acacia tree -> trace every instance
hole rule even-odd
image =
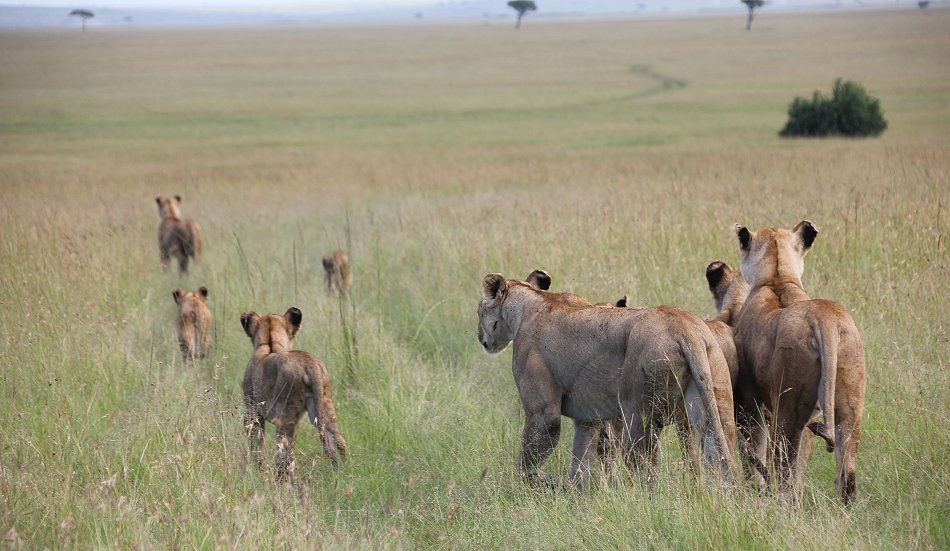
[[[84,33],[86,30],[86,20],[94,17],[94,13],[90,11],[82,9],[75,9],[69,13],[69,16],[74,16],[79,17],[82,21],[82,29]]]
[[[741,0],[741,2],[747,6],[748,10],[748,15],[746,31],[750,31],[752,23],[754,16],[754,11],[759,8],[760,8],[765,4],[765,0]]]
[[[516,10],[517,14],[516,29],[520,27],[524,15],[529,11],[535,11],[537,8],[533,0],[512,0],[508,2],[508,6]]]

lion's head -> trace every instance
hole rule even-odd
[[[246,312],[241,315],[241,322],[246,334],[250,337],[255,349],[263,345],[269,345],[272,350],[290,350],[294,339],[300,328],[302,320],[302,312],[294,307],[290,307],[283,316],[269,314],[263,317],[252,311]]]
[[[181,198],[180,194],[173,197],[157,196],[156,201],[159,211],[160,218],[165,219],[170,218],[175,219],[180,218],[181,214],[180,208]]]
[[[503,305],[508,293],[508,284],[503,275],[498,273],[493,273],[486,276],[483,281],[484,295],[478,306],[478,339],[487,353],[494,354],[502,352],[511,342],[514,337],[512,329],[508,323],[503,317]]]
[[[740,307],[745,300],[745,296],[749,293],[748,286],[740,273],[730,268],[728,264],[718,259],[706,265],[706,280],[709,284],[709,292],[713,294],[713,299],[716,303],[716,311],[721,312],[731,304],[738,301]]]
[[[809,221],[805,220],[796,225],[792,230],[781,228],[763,228],[755,232],[750,232],[746,227],[736,224],[735,228],[739,243],[740,271],[745,280],[754,287],[782,279],[793,278],[799,283],[804,270],[804,257],[810,249],[818,233],[818,229]]]
[[[175,303],[182,309],[195,302],[207,303],[209,292],[205,286],[201,286],[197,291],[184,291],[179,288],[173,289],[172,294]]]

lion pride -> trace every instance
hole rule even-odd
[[[177,257],[180,275],[187,275],[189,258],[199,260],[202,253],[203,244],[201,231],[199,225],[192,220],[182,218],[180,208],[181,196],[176,195],[173,197],[156,196],[161,222],[159,227],[158,238],[161,264],[167,271],[172,256]]]
[[[837,470],[836,485],[845,504],[852,503],[856,492],[855,472],[865,394],[866,374],[862,339],[849,313],[837,302],[810,298],[801,284],[805,255],[810,251],[819,231],[810,221],[802,221],[791,230],[780,228],[762,228],[754,233],[737,223],[741,274],[751,287],[734,328],[741,366],[737,392],[742,402],[760,404],[752,412],[760,417],[751,425],[755,442],[765,438],[763,411],[771,412],[773,458],[780,481],[795,501],[800,491],[805,464],[798,454],[807,454],[809,450],[802,450],[803,432],[818,408],[824,420],[807,427],[826,440],[829,451],[834,450]]]

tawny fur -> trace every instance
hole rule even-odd
[[[834,450],[837,469],[836,484],[845,505],[853,501],[856,491],[855,471],[865,393],[866,373],[862,339],[850,314],[837,302],[809,298],[802,285],[803,261],[819,232],[812,223],[804,220],[793,229],[764,228],[754,233],[737,224],[742,275],[750,286],[749,295],[738,315],[735,332],[741,367],[737,391],[738,399],[760,417],[753,425],[753,439],[757,446],[766,438],[763,427],[769,422],[772,434],[771,451],[776,471],[783,486],[793,500],[799,497],[810,448],[806,428],[819,408],[824,422],[812,424],[810,429],[826,440],[829,451]],[[762,412],[772,412],[770,421],[761,417]]]
[[[546,292],[519,280],[507,280],[500,274],[490,274],[484,278],[484,295],[479,304],[478,339],[488,353],[499,353],[513,342],[512,369],[526,415],[518,468],[528,483],[549,482],[540,468],[558,442],[562,414],[574,420],[574,439],[568,480],[577,487],[587,486],[591,464],[602,428],[613,419],[625,419],[622,442],[626,464],[632,468],[646,468],[651,478],[655,469],[659,431],[685,397],[691,403],[690,418],[703,429],[707,462],[716,466],[726,479],[732,477],[735,467],[713,394],[710,363],[724,369],[725,360],[709,329],[696,316],[670,307],[642,309],[596,307],[574,295]]]
[[[347,253],[341,250],[335,250],[330,255],[323,257],[322,262],[325,273],[325,277],[327,292],[331,293],[334,289],[345,297],[348,294],[351,282],[351,278],[350,267]]]
[[[177,195],[173,197],[158,196],[156,200],[161,221],[159,226],[158,239],[161,263],[164,269],[168,269],[172,257],[177,257],[180,275],[187,275],[189,259],[199,260],[202,254],[203,242],[201,230],[198,224],[192,220],[182,218],[180,209],[181,197]]]
[[[712,333],[725,359],[725,364],[710,363],[713,391],[725,434],[728,441],[730,454],[735,453],[737,440],[737,426],[735,422],[735,415],[733,390],[738,370],[738,360],[731,328],[716,320],[703,320]],[[674,420],[680,441],[690,465],[696,468],[700,463],[700,452],[687,417],[684,404],[674,410]],[[620,433],[620,426],[615,423],[611,429],[604,433],[604,442],[600,445],[606,454],[616,447],[611,438]],[[594,306],[624,308],[630,304],[626,295],[614,303],[601,303]]]
[[[736,450],[737,432],[734,420],[733,399],[733,387],[738,366],[738,362],[731,328],[727,327],[720,323],[707,321],[706,324],[714,335],[726,361],[725,366],[717,362],[710,362],[714,394],[718,411],[729,446],[729,454],[734,455]],[[700,446],[697,446],[697,437],[702,441],[697,428],[691,426],[686,411],[686,405],[681,402],[674,410],[673,416],[679,438],[690,467],[697,468],[701,465]],[[620,438],[623,432],[623,418],[618,418],[605,425],[599,437],[598,454],[605,465],[611,471],[616,453],[622,449]],[[625,294],[622,298],[612,303],[605,302],[593,304],[593,306],[603,308],[626,308],[630,302],[629,296]],[[551,279],[546,272],[546,287],[538,287],[532,278],[539,270],[531,273],[526,281],[530,285],[546,290],[550,287]],[[577,300],[583,300],[574,294]],[[558,293],[563,296],[569,293]]]
[[[208,289],[202,286],[196,291],[184,291],[177,288],[171,292],[177,306],[177,331],[180,347],[185,361],[195,361],[207,357],[213,343],[212,328],[212,315],[207,306],[208,294]]]
[[[735,399],[734,406],[739,443],[740,454],[746,475],[756,481],[759,486],[766,485],[769,477],[765,464],[765,447],[758,447],[753,443],[751,427],[756,418],[745,410],[745,406],[737,399],[735,386],[738,382],[740,366],[734,338],[734,326],[749,291],[748,285],[739,272],[732,270],[725,262],[715,261],[707,266],[705,276],[717,310],[717,316],[711,320],[707,320],[707,324],[716,334],[721,346],[732,351],[726,355],[730,365],[730,373]],[[770,412],[764,412],[766,419],[770,417]]]
[[[283,316],[271,314],[262,317],[254,312],[245,312],[241,317],[242,327],[251,339],[254,350],[246,369],[243,385],[245,408],[245,427],[251,439],[251,446],[259,465],[263,464],[265,420],[276,426],[277,446],[275,480],[280,481],[292,481],[295,464],[293,449],[298,421],[307,412],[309,421],[318,429],[324,451],[334,465],[346,455],[346,443],[338,427],[329,375],[325,365],[308,353],[290,349],[302,322],[302,313],[297,308],[290,308]]]

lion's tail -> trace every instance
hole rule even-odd
[[[188,220],[188,234],[190,235],[190,239],[186,239],[189,248],[187,254],[196,260],[200,260],[203,252],[203,240],[200,226],[192,220]]]
[[[834,409],[838,354],[840,341],[840,335],[836,324],[825,322],[820,322],[814,327],[818,345],[821,364],[821,377],[818,392],[818,403],[823,415],[823,422],[813,422],[808,425],[809,429],[826,442],[826,448],[828,452],[834,451],[835,443],[834,433],[835,421]]]
[[[712,438],[715,445],[716,450],[711,450],[707,445],[703,454],[707,455],[716,451],[719,457],[709,458],[719,463],[720,469],[726,479],[731,481],[737,472],[735,460],[730,451],[732,449],[725,434],[716,398],[713,389],[713,380],[710,364],[711,359],[726,362],[713,338],[706,339],[700,338],[680,343],[682,352],[689,364],[691,375],[706,414],[706,430]],[[714,350],[719,353],[719,358],[710,358],[709,352]]]
[[[339,429],[332,399],[332,393],[328,373],[325,366],[320,361],[306,367],[312,394],[306,400],[309,421],[317,428],[326,454],[335,466],[340,459],[345,459],[347,446],[342,434]]]

